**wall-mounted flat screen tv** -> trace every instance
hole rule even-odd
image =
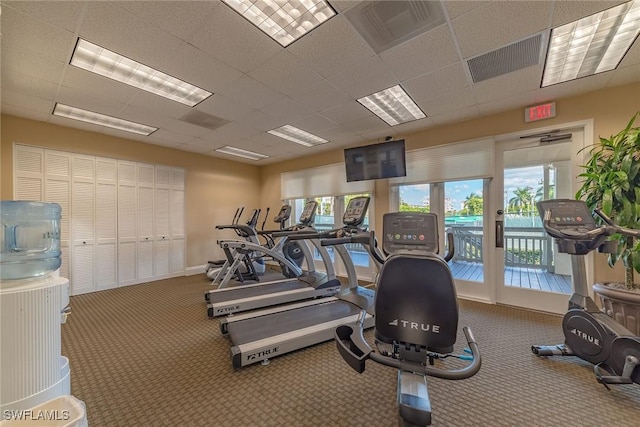
[[[347,182],[389,178],[406,176],[405,143],[403,139],[400,140],[388,141],[381,143],[344,149]]]

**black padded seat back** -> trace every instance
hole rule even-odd
[[[453,278],[446,262],[438,256],[433,254],[410,255],[406,254],[398,254],[389,256],[380,272],[376,293],[375,308],[375,320],[376,338],[387,343],[394,341],[403,344],[411,344],[424,347],[430,350],[444,353],[452,351],[456,339],[458,323],[458,311],[457,298]]]

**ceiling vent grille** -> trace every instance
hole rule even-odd
[[[365,1],[345,12],[345,16],[376,53],[380,53],[400,44],[444,23],[445,21],[443,10],[440,2],[432,1]]]
[[[476,83],[522,69],[540,63],[541,53],[543,38],[541,33],[531,37],[467,60],[470,72],[474,83]]]
[[[229,121],[197,110],[193,110],[183,116],[179,120],[195,125],[212,130],[214,130],[230,122]]]

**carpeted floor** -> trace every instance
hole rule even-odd
[[[398,424],[396,405],[396,370],[368,362],[366,371],[360,375],[351,370],[338,354],[332,341],[272,359],[268,366],[252,365],[235,371],[231,364],[228,339],[219,333],[218,321],[207,318],[203,292],[209,289],[209,281],[202,275],[166,280],[79,296],[71,297],[72,314],[63,328],[63,352],[71,362],[72,394],[86,403],[89,425],[96,426],[394,426]],[[530,354],[531,343],[551,344],[561,342],[561,318],[507,307],[460,301],[460,326],[471,326],[482,351],[483,367],[475,377],[462,381],[428,380],[433,413],[433,426],[640,426],[640,385],[618,386],[609,391],[595,381],[592,366],[576,358],[544,359]],[[456,350],[463,349],[464,340],[460,332]]]

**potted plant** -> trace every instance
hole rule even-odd
[[[599,137],[599,142],[590,148],[588,161],[583,167],[584,171],[579,176],[585,179],[576,194],[576,198],[585,200],[590,209],[599,208],[621,226],[636,229],[640,228],[640,127],[633,125],[640,114],[638,111],[632,118],[626,127],[615,135],[608,138]],[[624,264],[625,278],[624,284],[616,283],[594,284],[594,291],[600,298],[604,311],[637,335],[640,335],[640,282],[634,279],[640,278],[640,240],[636,241],[631,237],[616,235],[611,238],[618,241],[617,253],[609,254],[608,261],[610,268],[620,261]]]

